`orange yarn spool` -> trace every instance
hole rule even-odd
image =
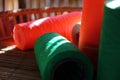
[[[83,12],[82,16],[81,25],[80,31],[79,46],[80,50],[82,51],[90,57],[94,64],[95,63],[97,62],[97,57],[99,45],[100,39],[100,34],[101,30],[102,22],[104,7],[104,0],[84,0],[83,5],[83,7],[82,14]]]
[[[77,12],[72,12],[67,14],[55,16],[53,17],[49,17],[43,18],[38,20],[25,23],[23,23],[15,25],[13,33],[13,37],[16,44],[19,49],[24,50],[33,48],[33,46],[38,37],[46,33],[51,32],[56,32],[67,38],[68,40],[72,41],[72,32],[73,26],[77,23],[81,21],[81,12],[79,12],[75,11]]]

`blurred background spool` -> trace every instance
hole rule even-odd
[[[79,37],[81,23],[82,22],[75,24],[72,31],[72,44],[73,42],[75,46],[76,45],[78,47],[79,38],[80,36]]]
[[[119,74],[120,70],[120,0],[109,0],[111,1],[107,1],[105,4],[105,8],[104,17],[102,30],[101,37],[100,46],[99,57],[98,72],[98,79],[96,80],[120,80],[120,72]]]
[[[81,21],[81,12],[79,12],[75,11],[77,12],[73,12],[66,14],[60,15],[52,17],[48,17],[40,19],[35,21],[24,23],[19,24],[15,25],[13,33],[14,40],[18,48],[22,50],[32,49],[35,41],[37,40],[37,38],[45,33],[50,32],[55,32],[59,33],[63,36],[67,38],[68,40],[72,41],[72,34],[74,25]]]
[[[60,35],[56,33],[47,33],[38,38],[36,42],[35,41],[34,49],[37,63],[40,70],[40,73],[42,77],[42,80],[93,80],[93,67],[88,57],[77,49],[77,47],[72,44],[67,39]]]
[[[97,65],[98,49],[99,47],[100,35],[102,23],[103,14],[104,4],[104,0],[84,0],[83,3],[82,16],[81,25],[80,32],[79,43],[79,47],[81,51],[88,55],[90,59],[91,59],[95,66]]]

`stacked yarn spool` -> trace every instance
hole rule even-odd
[[[92,61],[96,68],[98,56],[99,43],[100,39],[101,28],[102,26],[102,22],[104,7],[104,0],[84,0],[83,4],[82,17],[81,24],[80,33],[79,42],[79,46],[80,50],[89,56],[89,57]]]
[[[18,48],[22,50],[32,49],[34,44],[38,37],[46,33],[51,32],[56,32],[67,38],[68,40],[72,41],[72,34],[74,25],[81,21],[81,12],[79,12],[75,11],[77,12],[72,12],[67,14],[55,16],[53,17],[48,17],[34,21],[29,22],[25,23],[23,23],[15,25],[13,33],[14,40]]]
[[[75,46],[65,38],[62,36],[56,33],[47,33],[38,38],[35,44],[34,49],[37,62],[37,63],[39,67],[42,78],[42,80],[93,80],[93,68],[92,64],[87,56],[83,53],[78,50],[76,46]]]
[[[98,72],[98,79],[96,80],[120,80],[120,74],[119,76],[120,66],[120,61],[119,63],[120,59],[120,1],[118,0],[109,0],[111,1],[107,1],[105,4],[105,8],[104,17],[102,31],[101,35],[100,48],[99,57]]]

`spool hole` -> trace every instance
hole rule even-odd
[[[53,80],[85,80],[85,71],[84,66],[79,62],[81,61],[73,60],[68,60],[66,61],[65,61],[59,64],[55,67],[55,69],[53,73]]]

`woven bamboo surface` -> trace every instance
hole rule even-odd
[[[8,45],[9,47],[14,45],[14,43],[13,39],[9,38],[11,39],[0,40],[0,80],[41,80],[40,75],[37,64],[36,63],[36,62],[33,50],[23,51],[18,50],[20,49],[15,48],[12,50],[5,50],[5,49]]]

